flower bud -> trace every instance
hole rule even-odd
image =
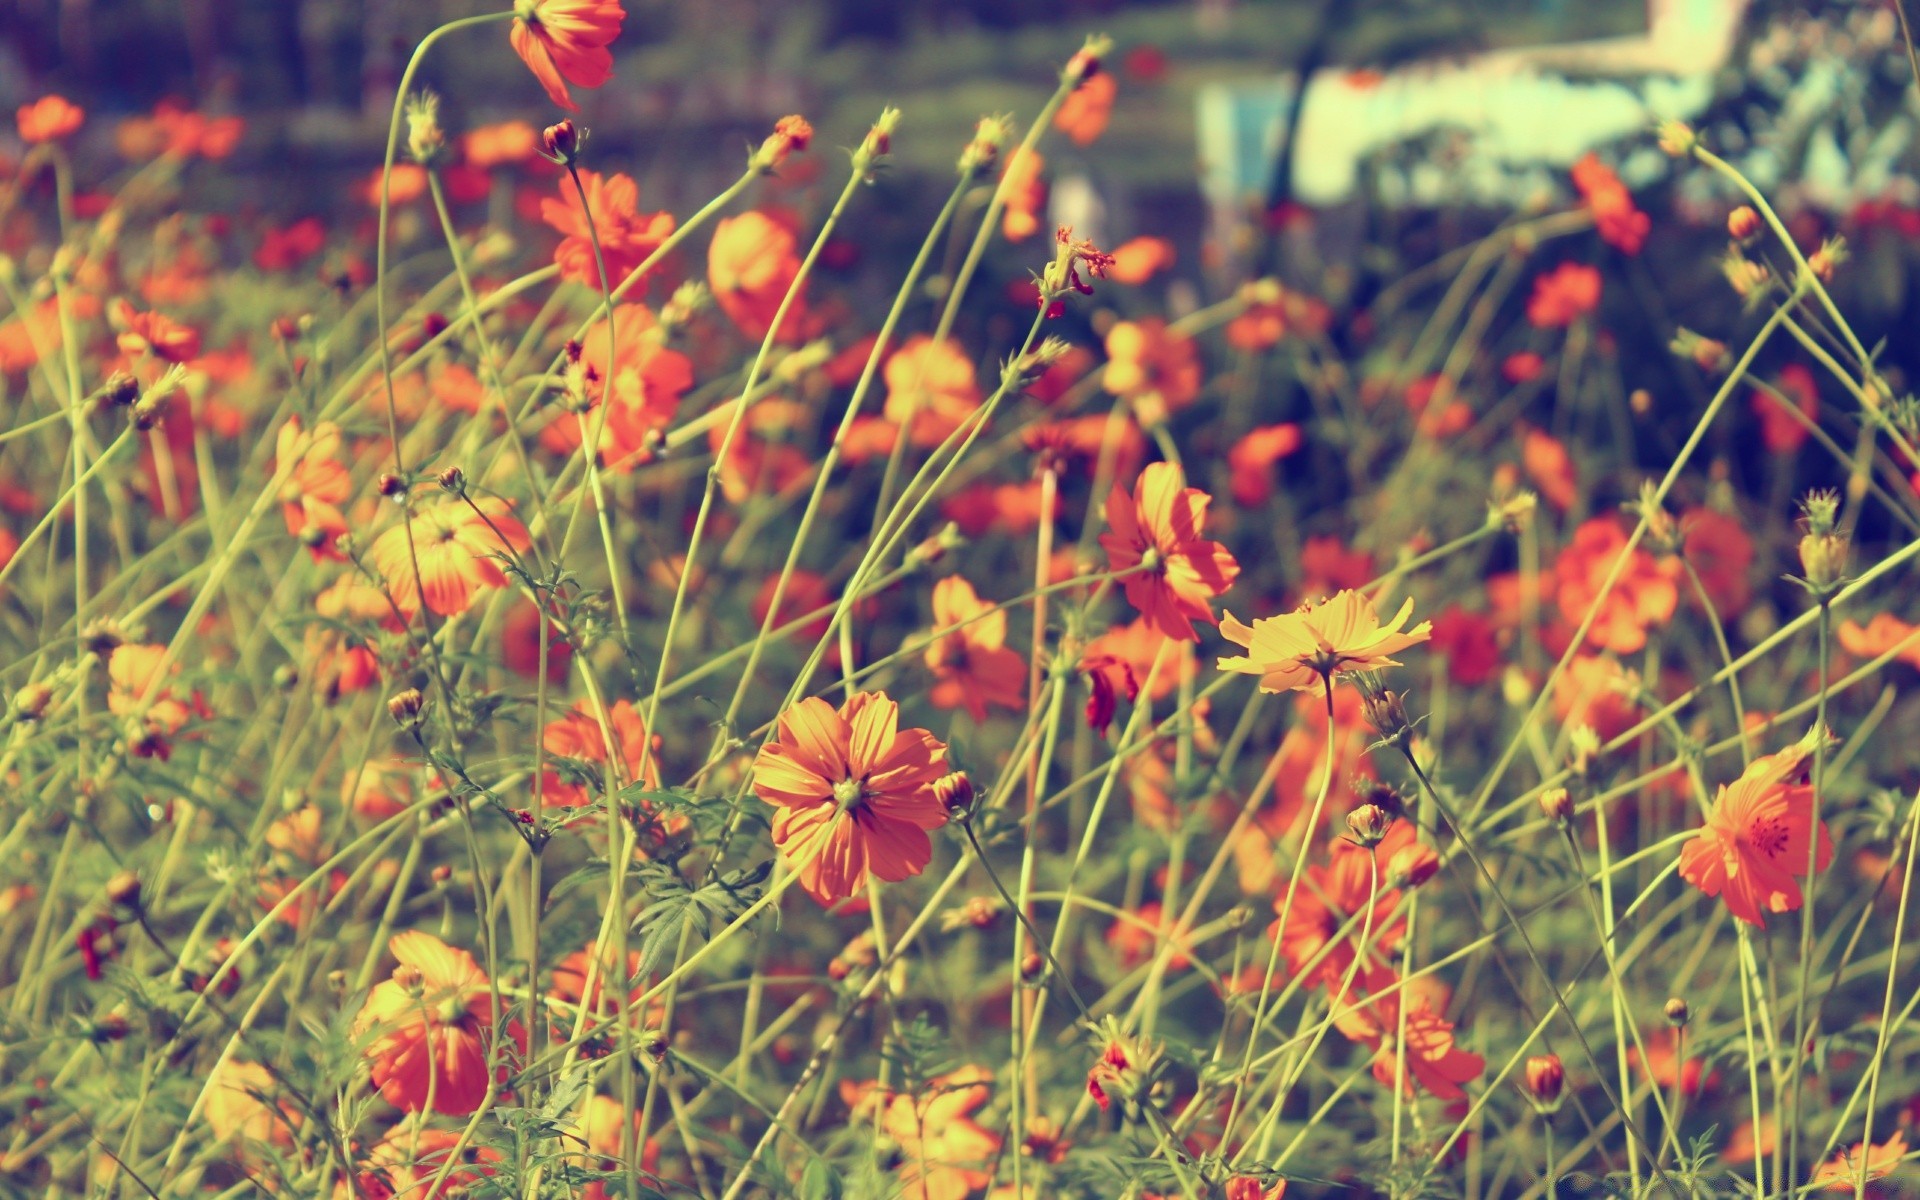
[[[450,465],[437,474],[436,479],[438,484],[444,491],[457,496],[465,494],[466,486],[466,479],[461,468],[456,465]]]
[[[452,869],[445,864],[439,864],[434,867],[430,873],[430,878],[435,885],[445,885],[452,879]]]
[[[749,159],[749,169],[764,173],[778,168],[792,153],[805,151],[812,138],[814,130],[803,116],[789,115],[778,120],[773,131]]]
[[[968,177],[991,170],[998,160],[1002,149],[1011,136],[1011,118],[1006,116],[983,117],[977,125],[974,136],[964,149],[958,164],[959,173]]]
[[[383,472],[377,479],[377,490],[381,496],[398,501],[406,495],[407,485],[404,478],[394,472]]]
[[[1658,127],[1657,135],[1658,143],[1662,151],[1673,157],[1682,157],[1691,155],[1698,146],[1698,135],[1690,126],[1676,119],[1662,122]]]
[[[426,984],[425,976],[421,969],[410,964],[402,964],[393,971],[392,980],[399,984],[405,993],[411,998],[418,999],[424,997]]]
[[[1671,997],[1664,1006],[1664,1014],[1669,1024],[1677,1028],[1685,1027],[1690,1020],[1690,1007],[1686,1001],[1678,997]]]
[[[405,111],[408,130],[407,143],[409,155],[420,165],[432,165],[445,153],[446,137],[439,121],[440,98],[433,91],[418,92],[409,98]]]
[[[413,728],[420,723],[426,702],[424,695],[418,688],[407,688],[388,699],[388,711],[393,720],[403,728]]]
[[[136,912],[140,909],[142,894],[142,886],[138,874],[130,869],[122,869],[110,878],[105,889],[108,900],[116,906]]]
[[[133,404],[139,396],[139,384],[133,375],[125,370],[115,370],[102,386],[100,392],[101,400],[106,406],[123,407]]]
[[[1548,1054],[1529,1057],[1525,1065],[1525,1079],[1526,1089],[1536,1108],[1543,1113],[1555,1111],[1560,1104],[1564,1083],[1564,1070],[1562,1062],[1557,1055]]]
[[[1555,787],[1548,789],[1541,794],[1538,801],[1542,813],[1552,822],[1563,824],[1573,819],[1575,808],[1571,795],[1566,787]]]
[[[1723,373],[1730,366],[1731,358],[1726,343],[1700,335],[1683,327],[1677,331],[1668,348],[1675,354],[1691,359],[1701,370],[1715,374]]]
[[[1044,958],[1036,952],[1030,952],[1021,960],[1020,971],[1022,981],[1029,984],[1036,983],[1045,975],[1046,965]]]
[[[898,123],[901,114],[899,109],[888,106],[870,129],[855,155],[857,163],[863,167],[869,168],[890,153],[892,134]]]
[[[1347,815],[1346,822],[1351,839],[1361,847],[1371,849],[1382,841],[1393,824],[1393,817],[1378,806],[1371,804],[1362,804]]]
[[[1363,701],[1366,719],[1384,743],[1403,746],[1411,736],[1413,728],[1404,704],[1404,692],[1398,693],[1382,688],[1376,689],[1363,683]]]
[[[572,120],[565,119],[543,129],[541,141],[545,156],[562,166],[570,166],[575,162],[583,139]]]
[[[976,800],[976,794],[970,779],[964,771],[956,771],[945,775],[934,781],[933,788],[934,795],[941,803],[951,819],[965,820],[972,811]]]
[[[12,712],[16,720],[25,722],[38,721],[50,707],[53,697],[52,689],[44,683],[32,683],[22,687],[14,694],[11,704]]]
[[[1735,208],[1728,216],[1727,225],[1729,236],[1740,242],[1747,242],[1759,233],[1761,221],[1757,213],[1751,206],[1742,205]]]
[[[1844,576],[1850,544],[1848,536],[1838,530],[1838,515],[1841,503],[1839,493],[1829,490],[1811,492],[1802,502],[1804,534],[1799,544],[1799,554],[1804,579],[1813,590],[1823,594],[1831,590]]]

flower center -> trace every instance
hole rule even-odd
[[[847,778],[834,783],[832,793],[837,807],[842,811],[849,811],[858,805],[864,797],[864,786],[860,779]]]
[[[433,1016],[440,1025],[454,1025],[465,1015],[465,1006],[458,992],[448,992],[433,1008]]]

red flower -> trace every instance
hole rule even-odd
[[[133,357],[147,352],[169,363],[185,363],[198,356],[201,348],[201,337],[199,332],[156,312],[139,312],[124,300],[115,301],[112,313],[114,324],[122,330],[117,339],[120,350]]]
[[[777,738],[761,748],[753,767],[755,792],[780,810],[773,823],[773,837],[808,892],[824,905],[862,893],[870,873],[895,883],[920,873],[932,858],[927,832],[946,823],[946,811],[935,795],[933,783],[947,773],[946,747],[924,729],[899,729],[897,704],[883,693],[856,693],[837,711],[824,700],[811,696],[780,714]]]
[[[1763,928],[1766,914],[1794,911],[1804,902],[1797,878],[1805,873],[1811,856],[1815,872],[1827,869],[1833,854],[1830,838],[1815,814],[1813,789],[1804,781],[1816,738],[1823,735],[1817,729],[1792,748],[1754,760],[1734,783],[1721,787],[1707,816],[1707,824],[1681,849],[1680,874],[1710,897],[1722,897],[1735,917]]]
[[[1054,127],[1066,133],[1076,145],[1088,146],[1103,133],[1108,124],[1117,92],[1117,82],[1110,73],[1100,72],[1085,79],[1066,98],[1054,116]]]
[[[570,111],[579,111],[567,87],[568,83],[594,89],[606,83],[612,72],[612,56],[607,46],[619,35],[625,16],[620,0],[516,0],[515,17],[509,34],[510,44],[543,86],[554,103]]]
[[[1658,560],[1637,546],[1605,597],[1588,632],[1587,641],[1596,647],[1624,654],[1637,652],[1645,647],[1648,628],[1670,621],[1677,605],[1680,565],[1670,558]],[[1574,628],[1584,619],[1629,538],[1619,521],[1609,515],[1584,522],[1556,562],[1554,570],[1557,599],[1562,617]]]
[[[1404,1084],[1406,1095],[1413,1096],[1416,1083],[1437,1098],[1451,1100],[1463,1096],[1459,1085],[1475,1079],[1484,1071],[1485,1058],[1457,1047],[1453,1024],[1441,1017],[1449,995],[1446,988],[1427,977],[1412,978],[1395,991],[1376,995],[1398,981],[1392,970],[1369,971],[1361,986],[1368,995],[1359,997],[1356,1007],[1336,1012],[1335,1023],[1345,1035],[1374,1049],[1372,1072],[1380,1083],[1392,1087],[1399,1073],[1399,1046],[1404,1045],[1406,1072]],[[1400,1038],[1404,1005],[1404,1041]]]
[[[1638,254],[1650,229],[1650,218],[1635,207],[1630,193],[1612,170],[1601,163],[1595,154],[1590,152],[1572,167],[1572,178],[1593,217],[1602,240],[1629,255]]]
[[[20,136],[25,143],[34,144],[60,140],[77,131],[84,122],[85,111],[60,96],[51,94],[17,109],[17,125]]]
[[[1818,387],[1811,371],[1800,363],[1791,363],[1780,370],[1776,389],[1786,396],[1804,420],[1796,419],[1775,396],[1756,389],[1751,399],[1752,408],[1760,423],[1761,438],[1768,450],[1777,455],[1794,454],[1809,437],[1808,425],[1817,424],[1820,411]]]
[[[1200,538],[1211,496],[1199,489],[1185,487],[1180,468],[1168,462],[1150,464],[1141,474],[1131,497],[1117,485],[1106,500],[1105,517],[1110,530],[1099,537],[1114,572],[1132,571],[1121,581],[1128,601],[1164,636],[1190,641],[1198,640],[1191,621],[1217,623],[1209,601],[1227,591],[1241,568],[1222,544]]]
[[[709,247],[708,278],[717,304],[748,338],[763,338],[772,326],[774,316],[797,278],[800,264],[793,226],[761,211],[751,211],[719,221]],[[793,331],[804,301],[803,294],[790,306],[786,330]]]
[[[1601,292],[1601,279],[1598,271],[1592,267],[1569,262],[1563,263],[1552,271],[1536,277],[1533,290],[1527,304],[1527,320],[1537,328],[1564,328],[1597,308]]]
[[[1019,653],[1006,647],[1006,610],[981,599],[965,578],[953,575],[936,583],[932,598],[934,626],[943,629],[967,621],[971,622],[941,637],[928,646],[923,659],[937,678],[928,698],[938,709],[966,708],[975,722],[985,721],[989,704],[1017,711],[1025,708],[1026,667]]]
[[[413,1113],[427,1109],[453,1115],[472,1113],[485,1097],[489,1079],[489,1057],[496,1039],[492,994],[487,975],[472,956],[424,932],[409,931],[394,935],[388,946],[399,962],[391,978],[374,986],[354,1023],[355,1034],[377,1034],[365,1051],[373,1062],[372,1079],[388,1102]],[[507,1033],[524,1050],[524,1035],[517,1025],[509,1025]],[[496,1068],[497,1078],[506,1076],[505,1063]]]
[[[669,212],[642,214],[638,211],[638,188],[632,177],[622,174],[607,176],[584,170],[578,173],[579,189],[570,178],[561,181],[559,199],[542,199],[540,210],[542,220],[564,235],[553,258],[563,277],[600,291],[602,283],[592,241],[597,234],[608,288],[616,289],[673,233],[677,223]],[[580,190],[585,191],[586,205],[582,204]],[[592,213],[591,228],[586,214]]]

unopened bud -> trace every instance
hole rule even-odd
[[[456,496],[465,494],[466,486],[466,479],[460,466],[454,465],[441,470],[436,477],[437,483],[443,490]]]
[[[1551,821],[1563,824],[1571,820],[1574,814],[1574,804],[1570,793],[1566,787],[1554,787],[1548,789],[1541,794],[1538,801],[1542,813]]]
[[[964,771],[955,771],[936,779],[933,785],[934,794],[951,818],[963,821],[971,812],[977,798],[970,779]]]
[[[446,137],[439,121],[439,97],[435,93],[428,91],[414,94],[407,103],[405,114],[408,130],[407,146],[410,156],[420,165],[432,165],[445,153]]]
[[[1563,1064],[1557,1055],[1547,1054],[1530,1057],[1525,1063],[1525,1080],[1527,1093],[1537,1109],[1544,1113],[1557,1110],[1561,1099],[1565,1076]]]
[[[426,702],[423,693],[418,688],[410,688],[393,695],[388,701],[388,710],[393,720],[403,728],[411,728],[419,724]]]
[[[1665,1003],[1664,1010],[1665,1017],[1669,1024],[1676,1028],[1686,1027],[1690,1020],[1690,1007],[1686,1001],[1678,997],[1672,997]]]
[[[109,879],[105,890],[108,901],[119,907],[136,912],[140,909],[142,894],[142,886],[138,874],[129,869],[122,869]]]
[[[1004,116],[983,117],[977,124],[975,134],[963,151],[958,164],[959,173],[968,177],[991,170],[998,160],[1002,149],[1011,136],[1011,118]]]
[[[803,116],[789,115],[778,120],[773,131],[749,158],[749,169],[761,172],[771,171],[782,165],[790,154],[804,151],[810,143],[814,132],[810,124]]]
[[[1760,230],[1761,220],[1757,213],[1751,206],[1741,205],[1733,210],[1728,216],[1727,225],[1729,236],[1738,242],[1745,242],[1756,236]]]
[[[1041,979],[1045,973],[1046,966],[1045,961],[1039,953],[1029,952],[1022,960],[1020,966],[1021,979],[1025,982],[1031,984]]]
[[[394,472],[383,472],[377,479],[377,490],[380,495],[389,499],[398,500],[404,497],[407,491],[407,485],[404,478]]]
[[[1657,133],[1658,143],[1662,151],[1673,157],[1682,157],[1691,155],[1698,145],[1698,135],[1689,125],[1676,119],[1664,121],[1659,125]]]
[[[32,683],[24,686],[15,693],[11,703],[12,712],[16,720],[26,722],[37,721],[45,714],[53,698],[53,690],[44,683]]]
[[[563,166],[571,165],[576,159],[583,139],[572,120],[563,120],[545,128],[542,133],[541,142],[545,156]]]
[[[1346,824],[1352,840],[1361,847],[1371,849],[1382,841],[1393,824],[1393,817],[1378,806],[1371,804],[1362,804],[1347,815]]]
[[[132,374],[125,370],[115,370],[101,387],[100,394],[103,404],[113,407],[124,407],[132,404],[139,398],[139,383]]]

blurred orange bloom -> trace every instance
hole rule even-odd
[[[1086,146],[1097,140],[1107,127],[1117,92],[1117,83],[1112,73],[1098,72],[1086,78],[1064,100],[1054,117],[1054,127],[1063,132],[1077,145]]]
[[[1573,506],[1579,495],[1578,477],[1570,455],[1562,442],[1541,430],[1528,428],[1522,439],[1522,461],[1528,476],[1546,500],[1557,510],[1565,512]]]
[[[372,1081],[388,1102],[409,1112],[431,1111],[455,1115],[474,1112],[486,1095],[490,1074],[488,1061],[496,1036],[491,987],[484,971],[471,955],[421,931],[405,931],[392,937],[388,947],[399,963],[390,978],[374,985],[354,1023],[355,1035],[377,1034],[364,1051],[373,1064]],[[525,1049],[523,1030],[511,1024],[506,1035]],[[503,1080],[508,1067],[503,1062],[496,1071]]]
[[[1889,613],[1883,612],[1872,616],[1864,627],[1851,618],[1841,621],[1835,630],[1838,640],[1847,652],[1861,658],[1877,658],[1899,648],[1897,659],[1920,668],[1920,629]]]
[[[1449,995],[1445,986],[1425,976],[1408,980],[1405,986],[1383,995],[1358,996],[1356,1007],[1336,1009],[1335,1025],[1347,1036],[1374,1049],[1372,1072],[1377,1081],[1392,1088],[1399,1074],[1398,1047],[1404,1046],[1407,1076],[1403,1079],[1406,1095],[1413,1096],[1416,1083],[1437,1098],[1451,1100],[1463,1096],[1459,1085],[1477,1078],[1484,1070],[1485,1058],[1457,1047],[1453,1025],[1442,1017]],[[1391,968],[1368,971],[1360,985],[1365,993],[1378,993],[1399,981]]]
[[[1804,901],[1797,878],[1806,872],[1811,852],[1815,872],[1827,869],[1834,850],[1823,824],[1816,817],[1813,790],[1805,781],[1816,738],[1824,736],[1818,729],[1791,748],[1755,759],[1734,783],[1722,786],[1700,831],[1681,848],[1680,874],[1710,897],[1723,897],[1734,916],[1755,926],[1765,927],[1765,914],[1795,911]]]
[[[505,586],[507,580],[500,563],[505,554],[525,554],[531,546],[526,527],[513,517],[506,501],[482,496],[471,501],[449,499],[407,514],[414,529],[410,546],[406,522],[389,528],[367,549],[367,563],[384,579],[397,607],[410,618],[417,611],[423,595],[428,609],[444,617],[465,612],[480,589]]]
[[[510,44],[556,104],[569,111],[579,111],[567,84],[594,89],[606,83],[612,72],[612,56],[607,47],[619,35],[625,16],[620,0],[515,0],[515,17],[509,33]]]
[[[1041,228],[1043,210],[1046,204],[1047,188],[1041,174],[1045,167],[1045,159],[1036,151],[1020,148],[1009,157],[1003,172],[997,193],[1003,202],[1003,234],[1009,242],[1021,242]]]
[[[347,522],[339,508],[350,496],[351,480],[348,468],[335,457],[343,445],[340,430],[331,422],[320,422],[309,435],[296,414],[283,423],[276,440],[276,473],[291,464],[278,494],[289,533],[305,541],[316,561],[345,558],[333,545],[338,537],[347,531]]]
[[[186,699],[180,698],[171,688],[156,685],[156,675],[166,654],[166,647],[158,644],[124,644],[114,648],[108,659],[109,690],[107,699],[109,711],[118,716],[130,716],[139,710],[150,689],[153,694],[142,716],[144,735],[143,744],[135,752],[166,759],[171,751],[167,739],[178,733],[193,716],[209,716],[197,693]],[[176,661],[168,665],[167,677],[179,673],[180,664]]]
[[[1775,387],[1791,401],[1804,420],[1796,419],[1772,394],[1756,389],[1751,400],[1752,409],[1759,421],[1762,441],[1773,454],[1791,455],[1809,438],[1808,424],[1817,425],[1820,410],[1818,386],[1812,372],[1801,363],[1791,363],[1781,369]]]
[[[1594,217],[1599,234],[1604,241],[1630,256],[1639,252],[1650,230],[1650,218],[1635,207],[1630,193],[1615,173],[1599,161],[1598,156],[1590,152],[1572,166],[1572,180]]]
[[[632,178],[621,173],[608,176],[583,170],[578,173],[578,189],[571,178],[561,180],[559,197],[541,200],[541,219],[564,235],[553,256],[563,279],[576,281],[598,292],[603,287],[592,239],[597,236],[606,272],[606,288],[617,289],[676,229],[675,217],[664,211],[645,215],[638,211],[639,188]],[[638,283],[626,294],[637,295],[645,291]]]
[[[1681,513],[1679,524],[1683,532],[1682,552],[1700,578],[1701,586],[1717,615],[1724,619],[1736,616],[1746,609],[1751,595],[1750,571],[1756,555],[1752,540],[1738,519],[1716,509],[1696,507]]]
[[[1230,492],[1237,503],[1246,508],[1258,507],[1272,497],[1276,489],[1275,468],[1279,460],[1296,452],[1303,444],[1302,432],[1297,424],[1284,423],[1255,428],[1243,435],[1228,452],[1228,460],[1231,472]]]
[[[582,699],[568,714],[548,724],[542,732],[543,746],[549,755],[604,767],[611,763],[607,743],[592,702]],[[650,746],[643,718],[629,701],[622,699],[608,709],[607,720],[617,741],[621,779],[631,781],[644,758],[648,767],[640,781],[650,788],[658,788],[660,781],[656,738]],[[597,799],[579,779],[549,771],[543,786],[543,803],[572,807],[584,805]]]
[[[1537,277],[1526,308],[1528,322],[1538,328],[1564,328],[1597,308],[1601,292],[1601,278],[1598,271],[1590,266],[1567,262]]]
[[[461,139],[462,154],[468,164],[484,169],[526,162],[540,152],[540,135],[533,125],[523,119],[475,127],[467,132]]]
[[[1870,1148],[1863,1142],[1839,1151],[1834,1158],[1823,1163],[1816,1169],[1810,1182],[1815,1185],[1823,1185],[1824,1190],[1858,1194],[1858,1187],[1862,1174],[1862,1160],[1864,1156],[1864,1178],[1869,1181],[1883,1179],[1897,1169],[1908,1152],[1908,1145],[1902,1132],[1896,1131],[1885,1142]]]
[[[1561,723],[1566,726],[1583,723],[1593,728],[1605,742],[1617,737],[1636,723],[1638,714],[1634,698],[1641,686],[1639,675],[1625,667],[1611,655],[1581,653],[1571,659],[1554,689],[1553,704]]]
[[[1169,333],[1164,319],[1155,317],[1117,323],[1107,332],[1106,347],[1109,358],[1101,381],[1108,392],[1131,399],[1140,423],[1151,426],[1163,422],[1169,414],[1186,407],[1197,398],[1203,377],[1193,338]]]
[[[1599,608],[1586,637],[1590,645],[1620,653],[1633,653],[1645,648],[1648,628],[1671,620],[1679,600],[1678,578],[1683,569],[1676,559],[1654,557],[1636,545],[1612,588],[1601,599],[1601,588],[1630,537],[1613,515],[1588,520],[1576,530],[1572,542],[1561,551],[1554,568],[1556,598],[1562,617],[1576,628],[1598,600]]]
[[[1277,937],[1289,970],[1298,977],[1318,955],[1309,984],[1326,986],[1330,992],[1337,991],[1354,965],[1363,929],[1371,922],[1362,974],[1385,968],[1405,932],[1405,915],[1398,911],[1401,893],[1387,885],[1387,863],[1396,852],[1418,841],[1411,822],[1396,822],[1379,844],[1368,850],[1342,838],[1332,843],[1327,864],[1308,867],[1283,926],[1278,919],[1269,926],[1268,937]],[[1284,887],[1272,903],[1277,914],[1285,907]],[[1371,907],[1371,915],[1349,926],[1349,919]]]
[[[1131,285],[1143,284],[1154,275],[1173,266],[1176,260],[1175,250],[1171,242],[1160,237],[1141,236],[1132,239],[1114,248],[1112,252],[1113,263],[1108,269],[1106,277],[1116,283]]]
[[[168,363],[181,364],[196,358],[201,351],[201,337],[198,331],[156,312],[137,311],[125,299],[114,302],[110,315],[113,323],[120,331],[117,340],[120,350],[131,357],[148,353]]]
[[[643,304],[620,304],[615,308],[616,365],[610,372],[607,365],[608,338],[605,320],[594,323],[580,342],[580,365],[586,377],[587,414],[561,412],[540,431],[541,444],[555,453],[568,454],[580,447],[596,421],[603,421],[597,446],[599,459],[610,471],[625,472],[651,460],[665,431],[694,382],[693,365],[687,355],[666,345],[656,315]],[[612,404],[603,419],[592,414],[609,391],[603,382],[612,374]]]
[[[370,1150],[356,1179],[357,1191],[343,1180],[336,1184],[334,1200],[343,1200],[356,1194],[368,1200],[378,1197],[404,1197],[408,1200],[450,1200],[467,1195],[468,1186],[496,1173],[485,1164],[497,1163],[503,1157],[498,1150],[470,1142],[463,1153],[464,1162],[450,1171],[439,1190],[430,1186],[461,1139],[460,1132],[452,1130],[398,1127]]]
[[[1106,499],[1104,514],[1109,529],[1098,537],[1113,572],[1129,572],[1121,581],[1127,599],[1155,629],[1171,639],[1198,640],[1191,621],[1216,622],[1209,601],[1225,592],[1239,573],[1239,564],[1222,544],[1201,537],[1211,496],[1199,489],[1186,487],[1180,467],[1160,461],[1144,468],[1131,495],[1117,485]]]
[[[179,101],[170,99],[159,102],[150,117],[128,118],[119,124],[116,134],[119,151],[128,159],[141,160],[170,155],[183,158],[198,155],[210,160],[224,159],[232,153],[244,131],[244,120],[238,117],[211,118],[188,108]]]
[[[34,102],[20,107],[17,111],[17,127],[21,139],[29,145],[60,140],[77,131],[85,120],[85,111],[59,95],[49,94]]]
[[[1001,1138],[975,1122],[970,1116],[987,1102],[994,1073],[983,1066],[971,1065],[928,1079],[915,1095],[885,1091],[876,1084],[842,1080],[840,1094],[857,1119],[871,1120],[874,1109],[879,1109],[881,1131],[900,1147],[902,1159],[896,1171],[903,1185],[899,1194],[919,1200],[963,1200],[992,1181],[991,1166]]]
[[[208,1125],[217,1140],[223,1143],[233,1141],[269,1144],[284,1150],[292,1150],[293,1131],[301,1122],[297,1109],[289,1102],[272,1103],[276,1088],[274,1077],[263,1065],[238,1059],[227,1059],[210,1075],[206,1089],[205,1112]]]
[[[1409,596],[1392,619],[1383,625],[1372,603],[1361,592],[1347,590],[1322,603],[1307,602],[1294,612],[1256,620],[1250,628],[1226,613],[1220,627],[1224,638],[1249,650],[1246,656],[1220,657],[1218,669],[1261,676],[1260,689],[1269,692],[1320,689],[1336,675],[1399,665],[1390,655],[1430,639],[1430,620],[1400,632],[1413,612],[1413,600]]]
[[[976,722],[985,721],[989,704],[1019,711],[1025,707],[1026,669],[1022,656],[1005,646],[1007,619],[1005,609],[981,599],[966,578],[952,575],[937,582],[932,595],[934,628],[946,628],[967,620],[971,622],[935,640],[925,651],[924,662],[937,678],[928,699],[941,710],[965,707]]]
[[[777,739],[762,746],[753,765],[754,788],[760,798],[780,809],[773,823],[773,838],[810,894],[824,905],[862,893],[870,873],[892,883],[920,874],[932,857],[927,831],[945,824],[947,815],[932,786],[947,770],[947,748],[924,729],[899,729],[897,704],[883,692],[853,694],[839,710],[816,696],[788,708],[778,719]]]
[[[912,443],[923,446],[937,445],[961,426],[962,422],[979,408],[982,400],[972,359],[951,339],[936,341],[928,335],[915,335],[888,357],[882,373],[888,390],[884,410],[886,419],[901,428],[911,423]]]
[[[799,273],[797,238],[793,225],[757,209],[719,221],[709,247],[708,278],[716,303],[748,338],[763,338],[772,326],[774,317]],[[804,307],[804,292],[792,304],[783,334],[793,335]]]

